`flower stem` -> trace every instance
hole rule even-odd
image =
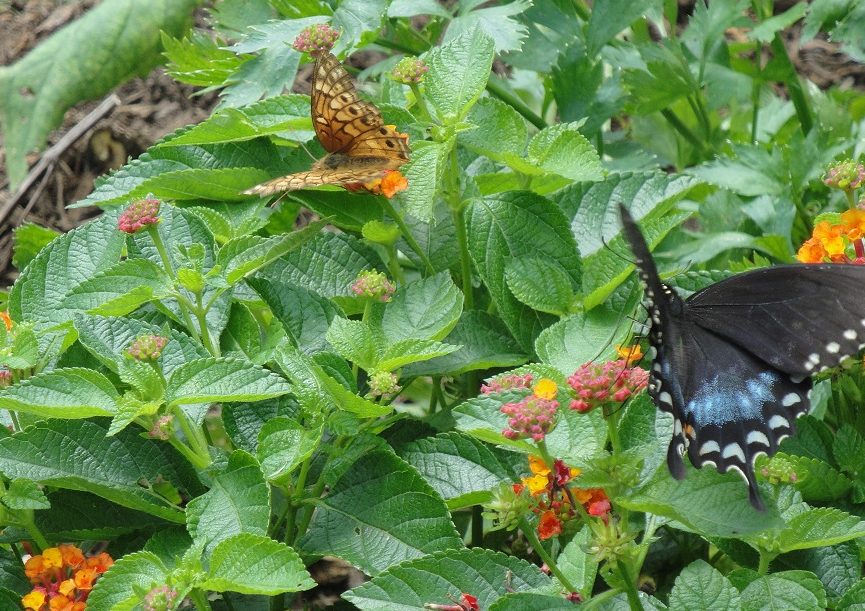
[[[389,199],[384,198],[383,206],[385,211],[397,225],[402,235],[406,242],[415,253],[421,260],[430,275],[434,274],[435,270],[431,262],[421,247],[414,238],[409,228],[406,224],[401,214],[396,211]]]
[[[553,559],[547,552],[536,535],[535,531],[525,518],[521,517],[519,521],[519,527],[534,550],[550,570],[553,575],[557,578],[563,587],[569,592],[573,592],[577,591],[567,578],[561,571]]]
[[[163,265],[166,271],[173,281],[177,281],[176,271],[170,258],[164,243],[159,233],[157,225],[148,225],[146,229],[159,255]],[[178,304],[186,327],[196,340],[201,341],[199,334],[193,323],[189,310],[182,300],[178,299]]]
[[[410,83],[409,86],[414,95],[421,120],[425,122],[432,123],[434,122],[432,116],[429,111],[420,90],[419,84],[415,83]]]
[[[207,467],[212,461],[206,443],[200,430],[190,422],[187,416],[179,406],[173,406],[172,411],[184,434],[189,444],[189,447],[193,453],[191,458],[195,467],[201,469]]]
[[[628,600],[630,609],[633,611],[642,611],[643,607],[640,601],[635,584],[629,573],[627,565],[622,559],[617,560],[616,569],[621,579],[625,585],[625,590]]]

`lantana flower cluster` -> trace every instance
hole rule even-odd
[[[34,587],[32,591],[22,598],[22,606],[29,611],[85,611],[87,598],[97,579],[109,569],[114,562],[110,555],[104,552],[86,558],[81,549],[73,545],[60,545],[57,547],[47,548],[43,552],[28,559],[25,564],[25,574]]]
[[[356,279],[350,287],[353,293],[358,296],[383,302],[388,302],[395,291],[395,287],[388,279],[386,274],[373,270],[362,270],[358,275]]]
[[[525,397],[518,402],[506,403],[500,408],[501,412],[508,416],[508,427],[501,432],[507,439],[519,439],[529,437],[537,442],[543,441],[547,433],[551,431],[554,425],[559,403],[555,398],[558,390],[556,384],[552,380],[544,378],[536,384],[531,395]]]
[[[396,64],[391,72],[392,78],[398,82],[405,84],[416,84],[422,81],[424,76],[430,69],[423,60],[413,57],[405,57]]]
[[[315,24],[306,28],[297,36],[292,45],[295,50],[309,53],[314,56],[318,55],[322,52],[329,52],[333,47],[340,34],[340,30],[334,28],[327,24]]]
[[[858,208],[853,208],[840,214],[837,221],[824,220],[817,223],[812,231],[812,237],[805,241],[797,254],[797,259],[804,263],[819,263],[824,262],[865,264],[865,246],[862,241],[865,236],[865,210]]]
[[[134,234],[148,226],[156,225],[159,221],[158,213],[161,203],[159,199],[148,197],[131,203],[121,214],[118,218],[118,229],[129,234]]]
[[[568,378],[568,383],[576,394],[576,398],[571,401],[570,408],[582,413],[588,412],[597,407],[609,401],[622,402],[645,388],[648,382],[648,371],[636,366],[629,366],[628,360],[623,359],[601,363],[587,363],[579,367],[576,372]]]
[[[128,356],[136,360],[143,361],[157,360],[168,341],[167,337],[156,335],[142,335],[137,338],[131,343],[126,352]]]
[[[408,187],[408,179],[398,170],[385,170],[382,177],[363,183],[349,183],[344,186],[348,191],[355,191],[364,190],[376,195],[383,195],[389,199],[393,198],[396,193],[406,190]],[[408,138],[407,134],[403,134],[398,133],[399,137]]]
[[[516,485],[525,488],[535,501],[534,512],[539,515],[538,534],[543,541],[561,533],[564,522],[576,516],[575,504],[580,504],[589,515],[601,518],[606,521],[611,509],[610,500],[602,488],[579,489],[567,485],[581,474],[581,470],[567,466],[563,461],[556,459],[551,468],[538,456],[529,456],[529,466],[532,475],[523,479],[521,484]]]

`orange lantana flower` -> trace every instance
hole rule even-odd
[[[844,254],[845,248],[845,244],[843,239],[844,229],[841,225],[834,225],[827,221],[820,221],[814,228],[813,233],[813,237],[819,239],[823,246],[826,250],[830,258]]]
[[[44,604],[46,600],[46,595],[39,591],[34,590],[23,597],[21,602],[25,609],[35,611],[40,609]]]
[[[398,170],[387,170],[383,177],[362,184],[362,188],[372,193],[385,195],[389,199],[393,197],[397,192],[400,192],[408,188],[408,182],[405,176]]]
[[[829,256],[821,241],[817,238],[812,237],[805,241],[797,253],[797,259],[803,263],[821,263]]]
[[[4,324],[7,330],[7,331],[11,330],[13,326],[13,322],[7,311],[0,311],[0,319]]]
[[[616,348],[617,353],[620,358],[625,360],[629,366],[642,360],[644,355],[639,344],[636,344],[631,346],[617,345]]]
[[[545,540],[562,533],[562,523],[554,510],[547,510],[541,514],[538,526],[538,533],[541,540]]]
[[[854,208],[844,212],[840,215],[844,230],[848,238],[853,240],[865,237],[865,210]]]

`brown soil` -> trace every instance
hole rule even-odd
[[[122,103],[63,153],[53,172],[40,178],[23,196],[5,222],[0,222],[0,288],[10,286],[17,274],[11,263],[12,229],[29,221],[64,233],[100,212],[97,208],[69,210],[65,207],[91,193],[95,178],[123,165],[131,157],[137,157],[158,139],[184,125],[200,122],[209,116],[217,101],[215,94],[193,97],[194,88],[178,83],[158,68],[145,78],[137,78],[122,85],[114,92]],[[46,37],[96,4],[98,0],[19,0],[8,3],[0,1],[0,65],[11,65]],[[49,136],[46,148],[51,146],[99,104],[100,100],[81,103],[68,111],[63,124]],[[9,192],[0,133],[0,210],[13,195]],[[31,168],[40,157],[36,153],[29,159]]]

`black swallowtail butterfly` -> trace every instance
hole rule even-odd
[[[619,205],[624,235],[631,247],[645,292],[645,304],[649,313],[651,370],[648,391],[658,408],[674,415],[674,430],[667,454],[668,469],[677,480],[685,476],[683,457],[686,450],[693,466],[714,465],[719,472],[738,471],[748,483],[750,503],[759,510],[765,510],[754,476],[754,461],[759,454],[773,455],[783,439],[795,432],[795,419],[808,411],[812,374],[859,352],[865,345],[865,266],[838,264],[805,264],[777,266],[741,273],[711,285],[684,300],[662,283],[644,238],[625,206]]]

